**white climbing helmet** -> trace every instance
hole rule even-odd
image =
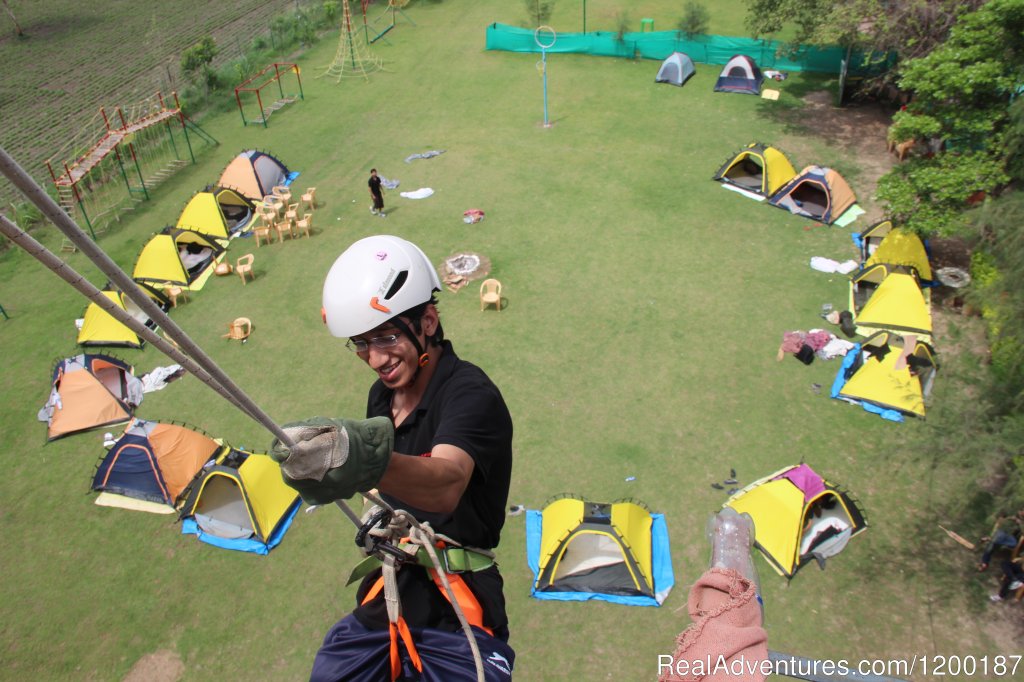
[[[356,241],[338,257],[328,273],[323,290],[323,317],[333,337],[350,337],[366,333],[394,317],[430,300],[433,293],[442,287],[436,271],[422,250],[407,240],[391,235],[376,235]]]

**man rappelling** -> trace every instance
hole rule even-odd
[[[286,481],[310,504],[325,504],[376,488],[384,505],[368,514],[357,540],[377,566],[364,577],[358,590],[356,608],[329,631],[314,661],[311,680],[478,679],[482,660],[485,679],[509,679],[514,655],[506,643],[509,635],[501,578],[490,551],[497,546],[504,520],[512,465],[512,420],[500,391],[480,368],[459,358],[444,335],[436,305],[440,282],[431,262],[417,246],[396,236],[372,236],[354,243],[332,264],[323,289],[323,314],[326,327],[378,375],[369,391],[366,420],[315,418],[283,428],[295,444],[289,449],[276,440],[273,449]],[[394,537],[395,516],[404,514],[428,529],[429,543]],[[476,646],[467,638],[471,624]]]

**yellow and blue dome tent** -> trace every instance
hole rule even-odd
[[[868,528],[864,513],[850,493],[823,478],[805,463],[784,468],[747,486],[730,497],[723,506],[732,508],[739,513],[748,513],[754,521],[755,545],[775,571],[791,579],[801,567],[814,560],[823,568],[825,560],[844,550],[849,539]]]
[[[588,502],[574,496],[563,496],[547,504],[543,510],[527,510],[526,526],[527,540],[527,560],[535,578],[531,593],[537,599],[569,601],[603,600],[627,605],[660,606],[674,585],[674,578],[664,515],[652,513],[645,505],[634,500],[620,500],[609,504]]]
[[[226,447],[216,457],[215,463],[205,466],[183,495],[184,501],[181,507],[182,533],[196,535],[202,542],[223,548],[265,555],[280,542],[291,523],[300,505],[300,500],[296,491],[285,484],[281,476],[280,465],[267,455]]]
[[[196,194],[191,198],[179,216],[176,227],[180,229],[186,229],[213,237],[225,241],[246,228],[251,223],[255,210],[254,203],[233,189],[228,188],[212,187]]]
[[[905,337],[888,331],[879,331],[847,353],[834,381],[831,391],[831,397],[860,405],[867,411],[891,421],[902,422],[905,415],[925,417],[925,400],[930,393],[938,365],[933,348],[927,343],[911,335]]]
[[[144,340],[137,334],[95,303],[90,303],[85,310],[77,339],[78,344],[84,346],[114,346],[140,348],[144,347]],[[152,328],[156,326],[146,313],[121,291],[111,288],[110,283],[101,293],[114,304],[147,326]],[[136,282],[164,311],[169,310],[170,302],[160,291],[142,282]]]
[[[899,228],[894,228],[888,219],[875,224],[855,237],[855,242],[861,252],[861,260],[863,268],[879,264],[894,266],[900,266],[912,271],[924,283],[933,279],[930,263],[925,245],[917,235]]]
[[[789,159],[779,150],[763,143],[752,143],[730,157],[718,170],[712,179],[722,182],[724,187],[738,191],[745,195],[761,201],[774,194],[788,182],[796,176],[796,171]]]
[[[917,278],[901,266],[879,264],[867,267],[851,275],[850,288],[850,309],[853,314],[858,333],[867,336],[878,330],[889,330],[926,336],[930,338],[932,331],[932,321],[930,309],[930,294],[919,286]]]
[[[167,227],[149,240],[140,253],[133,271],[133,278],[138,281],[160,285],[173,284],[193,291],[201,289],[213,271],[213,266],[223,258],[226,248],[214,238],[189,230]]]

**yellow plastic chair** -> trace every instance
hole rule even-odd
[[[235,272],[241,277],[244,286],[246,283],[246,275],[249,275],[250,279],[254,279],[254,273],[252,267],[254,256],[253,254],[247,254],[237,259],[235,267]]]
[[[229,332],[221,337],[232,340],[240,340],[245,341],[251,333],[252,329],[252,322],[247,318],[241,317],[235,319],[229,326]]]
[[[296,221],[295,224],[296,229],[304,232],[307,237],[311,236],[312,223],[313,217],[313,213],[305,213],[302,219]]]
[[[272,226],[264,224],[252,229],[255,236],[258,249],[261,245],[261,238],[268,243],[272,243]]]
[[[480,294],[481,312],[489,305],[494,305],[499,312],[502,310],[501,299],[501,294],[502,284],[496,279],[490,278],[483,281],[480,288]]]
[[[279,241],[283,242],[285,233],[287,233],[293,240],[295,236],[293,221],[283,220],[276,223],[275,228],[278,234]]]
[[[183,300],[188,300],[188,295],[186,290],[180,286],[169,282],[164,285],[163,292],[169,298],[173,307],[177,307],[179,297]]]
[[[306,192],[302,194],[301,198],[301,202],[308,206],[308,210],[312,211],[316,208],[315,197],[316,187],[307,188]]]

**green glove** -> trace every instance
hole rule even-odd
[[[295,444],[289,449],[276,438],[271,444],[271,456],[280,463],[284,482],[297,491],[306,503],[318,505],[349,498],[358,492],[369,490],[376,486],[386,470],[393,449],[394,429],[391,421],[386,417],[377,417],[365,420],[314,418],[284,425],[283,430]]]

